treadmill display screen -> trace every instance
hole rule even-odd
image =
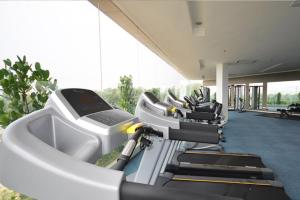
[[[112,107],[108,104],[100,97],[94,92],[90,90],[80,89],[65,89],[61,91],[61,92],[64,97],[78,114],[80,117],[83,116],[93,113],[112,109]]]

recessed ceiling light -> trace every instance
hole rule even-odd
[[[257,63],[257,60],[252,60],[238,59],[238,60],[231,62],[226,62],[225,64],[229,66],[236,65],[240,65],[241,64],[246,65],[253,64]]]
[[[198,59],[200,71],[201,70],[205,68],[204,62],[201,58],[199,61]]]
[[[256,60],[236,60],[236,62],[234,63],[239,64],[253,64],[257,62]]]
[[[279,63],[277,64],[272,65],[268,67],[267,67],[260,72],[266,72],[270,70],[278,67],[282,65],[284,63]]]
[[[195,21],[195,25],[200,26],[202,25],[202,22],[201,21],[197,21],[196,23]]]

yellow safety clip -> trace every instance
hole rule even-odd
[[[175,113],[176,113],[177,109],[176,107],[172,107],[171,109],[170,107],[170,112]]]
[[[135,124],[134,124],[131,126],[127,128],[126,133],[129,134],[134,134],[138,128],[142,127],[143,125],[143,123],[137,123]]]

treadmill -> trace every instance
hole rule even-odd
[[[194,90],[194,97],[192,94],[188,99],[192,100],[195,107],[198,108],[200,109],[198,110],[206,110],[208,112],[210,111],[213,104],[214,103],[209,102],[206,96],[206,98],[205,98],[201,88],[198,90]],[[186,101],[186,98],[185,99]]]
[[[271,180],[275,178],[272,170],[266,167],[259,156],[252,154],[228,153],[208,151],[201,151],[187,148],[183,146],[183,142],[176,142],[175,144],[173,157],[167,167],[167,170],[173,173],[182,174],[209,174],[213,176],[234,177],[260,179],[267,179]],[[160,102],[155,96],[148,92],[144,92],[140,97],[136,108],[135,115],[138,118],[151,126],[164,126],[176,129],[180,132],[181,128],[189,129],[200,132],[205,129],[205,125],[198,123],[185,120],[183,121],[166,114],[170,107],[166,104]],[[217,126],[215,125],[208,124],[206,128],[212,130],[213,125],[215,128],[215,132],[217,132]]]
[[[120,134],[130,134],[129,139],[115,164],[109,168],[95,166],[91,158],[98,154],[104,143],[114,141],[103,140],[88,129],[88,123],[74,123],[70,120],[55,107],[48,106],[45,108],[22,117],[7,127],[0,145],[0,180],[3,185],[36,199],[47,200],[95,199],[118,200],[171,200],[175,199],[190,200],[198,199],[209,200],[263,200],[267,199],[278,200],[290,200],[279,181],[261,180],[184,175],[178,175],[165,171],[169,158],[173,158],[174,141],[165,139],[169,130],[162,127],[153,128],[139,123],[135,117],[131,116],[113,122],[103,111],[95,110],[89,114],[98,113],[99,118],[103,118],[108,121],[101,120],[97,122],[104,128],[96,134],[109,134],[111,129],[118,130]],[[113,109],[116,119],[119,113]],[[141,148],[142,143],[145,147]]]
[[[119,130],[117,130],[113,125],[124,120],[134,118],[132,114],[126,112],[119,109],[115,109],[94,92],[89,90],[76,88],[70,88],[68,89],[57,90],[51,94],[47,102],[46,103],[45,107],[50,107],[55,109],[70,121],[81,126],[85,126],[88,131],[92,133],[96,136],[102,141],[102,145],[101,154],[105,154],[110,153],[114,149],[122,144],[127,141],[128,137],[125,135],[119,134]],[[103,123],[108,125],[109,127],[103,126]],[[139,120],[136,117],[135,120]]]
[[[192,104],[190,104],[187,100],[191,101],[191,98],[190,98],[186,96],[184,97],[185,101],[178,99],[171,90],[168,90],[168,93],[166,98],[166,102],[169,104],[174,106],[179,109],[186,109],[191,110],[197,112],[208,112],[212,113],[216,111],[218,104],[219,103],[212,103],[208,102],[202,103],[200,104],[195,102]],[[196,99],[194,100],[193,98],[193,101],[196,101]]]
[[[167,103],[176,107],[180,109],[180,108],[189,109],[189,104],[188,106],[187,102],[184,101],[177,98],[169,88],[168,93],[166,99],[166,101]]]
[[[214,124],[221,124],[220,128],[222,125],[226,124],[220,120],[222,119],[220,116],[222,109],[222,104],[216,102],[214,103],[207,102],[200,105],[196,105],[196,103],[188,97],[184,97],[185,101],[183,101],[177,98],[172,92],[172,91],[168,90],[168,94],[166,98],[167,105],[168,104],[174,106],[178,109],[184,113],[184,117],[190,119],[201,121],[205,120],[209,123]],[[147,95],[152,95],[151,93]]]

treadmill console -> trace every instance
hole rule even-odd
[[[112,110],[114,111],[107,111],[99,112],[88,115],[86,116],[89,118],[106,125],[109,126],[113,126],[129,119],[132,118],[131,114],[127,113],[117,109]]]
[[[112,110],[113,108],[94,92],[90,90],[82,89],[64,89],[60,91],[62,92],[61,93],[77,113],[80,117],[93,113],[108,110]]]
[[[97,94],[93,91],[85,89],[70,88],[72,89],[64,89],[58,90],[51,94],[45,107],[50,107],[54,108],[67,119],[72,122],[92,132],[101,140],[102,148],[102,154],[109,153],[117,147],[124,143],[129,137],[125,134],[120,133],[120,130],[123,130],[123,127],[130,123],[138,121],[138,118],[129,113],[119,109],[115,109],[104,100]]]

